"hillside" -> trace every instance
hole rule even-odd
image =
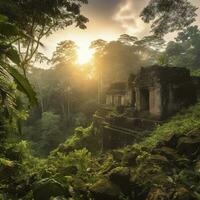
[[[83,134],[78,133],[54,151],[44,163],[40,171],[39,182],[35,182],[36,187],[33,191],[34,198],[40,200],[42,196],[46,193],[53,196],[64,195],[66,199],[71,196],[74,199],[115,200],[135,199],[140,200],[185,200],[200,199],[200,187],[199,183],[200,173],[200,164],[199,160],[200,154],[200,102],[195,105],[182,111],[161,126],[157,127],[150,135],[144,138],[141,142],[125,148],[113,150],[102,154],[95,141],[99,137],[94,135],[92,126],[86,130],[82,130]],[[55,193],[55,186],[58,187]]]

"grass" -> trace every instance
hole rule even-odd
[[[192,106],[187,109],[184,109],[175,116],[170,119],[169,121],[162,125],[157,127],[152,133],[152,134],[143,140],[139,145],[143,146],[144,147],[151,148],[155,147],[158,142],[161,141],[167,137],[168,137],[173,134],[186,134],[191,131],[193,130],[200,129],[200,103],[199,101],[196,105]]]

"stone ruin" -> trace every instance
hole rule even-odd
[[[140,134],[148,134],[155,126],[182,109],[196,103],[200,95],[200,78],[191,76],[188,69],[177,67],[166,67],[154,65],[146,68],[141,68],[140,72],[134,78],[133,74],[129,79],[128,83],[112,84],[106,94],[106,108],[100,108],[99,111],[94,120],[97,125],[101,130],[104,149],[111,149],[125,146],[134,142],[138,138],[140,138]],[[132,114],[131,116],[127,116],[120,118],[110,118],[106,115],[115,107],[120,107],[118,106],[127,108]]]
[[[181,109],[195,103],[197,100],[197,86],[194,81],[192,76],[190,76],[190,72],[188,69],[177,67],[169,67],[153,66],[146,68],[142,68],[140,72],[136,77],[135,83],[136,105],[136,109],[138,112],[142,112],[146,111],[152,116],[157,119],[164,119],[174,114]]]
[[[106,94],[106,104],[112,106],[119,106],[134,107],[138,114],[146,112],[152,118],[161,120],[166,118],[174,114],[181,109],[195,103],[199,95],[199,91],[198,86],[200,86],[200,79],[196,77],[192,77],[189,70],[184,68],[176,67],[164,67],[155,65],[150,67],[142,68],[135,78],[133,80],[133,75],[129,79],[128,83],[113,83],[108,90]]]

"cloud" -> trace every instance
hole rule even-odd
[[[141,4],[141,0],[140,1],[136,0],[135,1],[131,0],[123,0],[119,6],[113,17],[114,20],[119,23],[119,25],[123,28],[125,32],[132,35],[136,34],[136,35],[140,33],[145,32],[147,27],[140,18],[139,15],[146,2],[148,2],[148,0],[144,0]]]
[[[84,5],[86,16],[88,13],[91,17],[96,19],[97,18],[103,20],[112,20],[111,18],[114,13],[115,13],[118,6],[123,0],[89,0],[89,2],[85,7]]]

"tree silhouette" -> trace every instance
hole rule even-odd
[[[73,24],[82,29],[86,28],[85,24],[89,20],[81,14],[80,9],[82,4],[86,4],[88,0],[78,0],[74,1],[62,0],[33,0],[29,1],[13,0],[0,0],[0,13],[8,16],[10,22],[13,22],[27,34],[32,37],[28,38],[20,37],[17,43],[18,50],[22,61],[21,66],[26,75],[26,69],[35,55],[38,51],[38,48],[42,45],[41,40],[45,37],[60,29],[63,29]]]
[[[190,25],[195,21],[195,17],[197,16],[196,12],[197,8],[194,6],[192,4],[189,0],[150,0],[149,4],[144,8],[141,14],[141,17],[144,22],[148,23],[152,23],[151,26],[151,31],[156,35],[162,36],[167,33],[179,30],[181,30],[186,27]]]

